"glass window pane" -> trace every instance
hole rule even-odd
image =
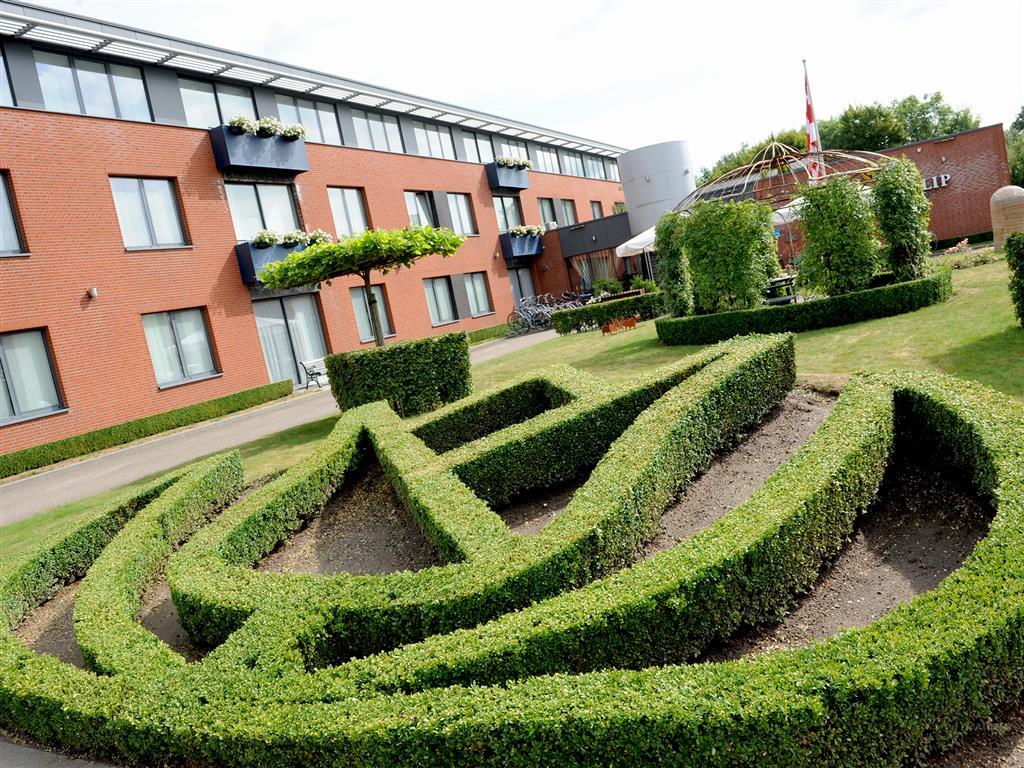
[[[225,185],[236,236],[239,241],[251,240],[257,231],[264,228],[254,185],[242,184],[227,184]]]
[[[143,247],[155,245],[147,222],[145,208],[138,179],[111,177],[110,182],[115,204],[124,242],[126,247]]]
[[[369,121],[372,147],[379,150],[383,150],[387,148],[387,140],[383,123],[379,115],[369,115]]]
[[[198,309],[191,309],[172,313],[172,318],[180,344],[180,350],[186,378],[191,378],[210,375],[216,372],[202,311]]]
[[[593,219],[597,219],[602,218],[603,214],[601,202],[597,201],[591,201],[591,213]]]
[[[323,141],[330,144],[341,145],[342,141],[337,116],[333,108],[330,104],[317,102],[317,105],[323,137]]]
[[[184,376],[168,313],[143,315],[143,324],[158,385],[164,385],[182,380]]]
[[[13,96],[10,85],[7,70],[2,52],[0,50],[0,106],[14,106]]]
[[[326,349],[319,315],[314,297],[309,294],[282,299],[294,350],[299,362],[307,362],[325,357]],[[300,384],[305,382],[305,375],[299,366]]]
[[[485,275],[481,272],[464,274],[466,289],[470,306],[471,314],[475,317],[492,312],[489,297],[487,293]]]
[[[323,139],[316,110],[312,101],[300,99],[297,101],[299,120],[307,130],[307,138],[312,141],[322,143]]]
[[[356,143],[358,147],[366,149],[373,149],[372,140],[366,114],[359,110],[352,110],[352,114],[356,137]]]
[[[214,90],[212,85],[204,82],[184,79],[179,79],[180,91],[184,106],[187,126],[198,128],[208,128],[221,124]]]
[[[454,321],[457,317],[452,300],[449,277],[427,279],[424,281],[428,307],[433,325]]]
[[[383,122],[387,140],[385,146],[380,148],[395,152],[403,152],[403,144],[398,124],[397,118],[393,116],[383,116]]]
[[[216,89],[223,121],[225,123],[235,116],[243,115],[252,119],[256,119],[256,113],[251,89],[247,87],[218,83]]]
[[[568,225],[572,225],[577,223],[574,201],[570,200],[562,200],[563,211],[567,226]]]
[[[11,398],[10,388],[7,382],[2,366],[0,366],[0,421],[6,420],[14,416],[14,410],[13,401]]]
[[[271,381],[289,380],[298,383],[298,373],[291,348],[283,310],[280,300],[275,300],[253,302],[253,309],[269,375]]]
[[[368,342],[374,339],[364,287],[354,287],[349,290],[356,321],[358,334],[361,342]],[[382,329],[385,336],[394,335],[386,309],[382,285],[373,285],[371,289],[376,300],[377,313],[380,320]]]
[[[473,235],[477,233],[472,213],[469,196],[465,194],[448,193],[448,199],[449,207],[453,221],[454,232],[464,235]]]
[[[276,94],[276,100],[279,118],[283,123],[288,124],[299,123],[300,119],[298,110],[292,97],[280,94]]]
[[[608,178],[615,181],[620,181],[619,170],[616,161],[612,160],[607,161],[608,174]]]
[[[493,162],[495,158],[493,148],[490,137],[486,135],[478,134],[477,142],[480,154],[481,162],[486,163]]]
[[[265,228],[281,233],[298,229],[298,224],[290,190],[286,185],[264,185],[260,184],[257,188],[262,209]]]
[[[121,118],[143,121],[152,121],[147,95],[141,72],[138,68],[115,64],[111,64],[110,69],[112,81],[117,100],[118,109]]]
[[[184,244],[184,239],[178,213],[178,207],[173,185],[171,181],[159,179],[145,179],[143,185],[156,245],[177,245]]]
[[[21,414],[58,408],[61,404],[51,370],[46,344],[42,331],[34,330],[5,334],[0,339],[6,365],[4,399],[10,404],[4,406],[4,415]]]
[[[463,133],[463,139],[465,151],[467,156],[467,160],[474,162],[481,162],[478,144],[474,133],[467,131]]]
[[[40,51],[34,52],[37,71],[46,109],[57,111],[80,113],[81,109],[79,104],[72,70],[66,56]]]
[[[115,117],[116,113],[109,80],[103,63],[87,60],[75,59],[75,67],[86,114],[103,117]]]
[[[10,180],[6,175],[0,174],[0,254],[22,253],[23,249],[13,212],[13,206],[8,185]]]
[[[363,232],[367,227],[360,191],[356,189],[328,188],[328,194],[334,220],[336,233],[339,237],[350,236]]]

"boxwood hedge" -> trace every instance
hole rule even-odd
[[[943,269],[931,275],[920,279],[795,304],[768,306],[756,309],[674,318],[662,318],[656,321],[657,336],[662,343],[670,345],[703,344],[713,343],[739,335],[754,333],[798,332],[846,324],[908,312],[947,300],[952,292],[951,270]]]
[[[0,632],[0,724],[38,739],[143,764],[179,763],[243,766],[406,766],[439,765],[564,766],[897,766],[955,740],[1024,689],[1024,406],[979,385],[933,374],[882,371],[854,378],[819,432],[750,499],[693,538],[646,561],[514,610],[494,595],[478,598],[495,610],[493,620],[362,658],[331,657],[332,625],[352,610],[373,621],[367,590],[350,581],[336,591],[329,580],[288,576],[260,583],[266,598],[224,643],[195,665],[158,657],[154,639],[129,629],[109,641],[120,662],[102,676],[29,651],[6,630],[45,596],[34,579],[6,578],[0,585],[4,606],[20,606]],[[817,645],[718,664],[677,664],[734,627],[778,614],[848,536],[855,519],[874,494],[893,448],[899,442],[930,451],[948,470],[965,475],[996,510],[990,531],[962,566],[934,588],[864,629],[845,632]],[[784,358],[792,339],[735,341],[654,398],[611,445],[569,507],[535,538],[494,534],[489,545],[442,521],[475,571],[494,571],[545,536],[563,549],[584,540],[637,541],[706,458],[719,433],[718,421],[759,410],[772,399],[732,410],[755,391],[746,384],[766,371],[767,351]],[[237,507],[284,513],[290,501],[315,507],[308,480],[356,466],[341,456],[372,450],[404,478],[405,492],[435,516],[446,512],[420,483],[474,442],[491,443],[592,397],[587,394],[521,424],[502,427],[438,457],[382,406],[346,412],[326,451],[254,505],[254,494],[224,514],[234,519],[205,543],[225,558],[233,547],[259,550],[278,534],[262,537],[259,516],[233,514]],[[229,459],[222,465],[163,482],[146,491],[156,499],[112,540],[89,575],[90,589],[111,590],[113,624],[122,625],[143,585],[152,578],[171,541],[237,486]],[[55,585],[76,577],[97,553],[43,566]],[[72,533],[41,545],[26,561],[49,563],[50,552],[71,552]],[[217,598],[226,606],[251,600],[239,582],[222,584]],[[417,593],[389,592],[387,601],[436,600],[425,577]],[[150,524],[174,509],[191,510],[161,532]],[[189,544],[171,558],[171,568],[196,561]],[[443,579],[449,565],[421,573]]]
[[[662,291],[658,291],[627,298],[601,302],[593,302],[581,307],[556,311],[552,315],[552,325],[558,334],[563,335],[573,332],[589,330],[600,327],[614,320],[636,316],[641,320],[653,319],[665,312],[665,297]]]

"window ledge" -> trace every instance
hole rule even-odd
[[[190,244],[185,244],[181,245],[153,246],[143,246],[125,247],[125,252],[156,251],[179,250],[191,250],[195,247]]]
[[[460,322],[461,318],[456,318],[456,319],[439,323],[432,323],[432,327],[436,328],[441,327],[452,325]]]
[[[27,252],[5,253],[0,254],[0,258],[26,258],[31,256],[31,253],[26,251]]]
[[[371,336],[370,338],[364,339],[360,339],[360,344],[371,344],[375,342],[375,339]],[[398,335],[395,333],[391,333],[389,334],[385,334],[384,339],[390,339],[394,338]]]
[[[476,319],[484,317],[492,316],[496,314],[494,310],[480,314],[472,315],[472,319]]]
[[[158,385],[158,390],[164,390],[171,389],[201,381],[219,378],[223,376],[223,372],[218,372],[212,374],[190,378],[162,385]]]
[[[43,412],[33,412],[13,417],[0,422],[0,427],[4,427],[15,424],[65,413],[69,412],[69,408],[66,406]]]

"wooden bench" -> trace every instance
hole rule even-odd
[[[765,291],[765,303],[769,305],[785,304],[792,303],[797,301],[796,285],[796,276],[785,276],[771,279],[768,284]]]
[[[307,378],[304,388],[308,389],[311,382],[315,382],[319,388],[323,388],[319,377],[327,378],[327,371],[324,358],[321,358],[308,361],[300,361],[300,364]]]

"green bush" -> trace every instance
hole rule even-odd
[[[875,224],[870,207],[861,185],[844,176],[831,176],[821,184],[799,187],[803,199],[798,209],[806,244],[799,260],[799,281],[802,286],[833,296],[865,289],[875,271],[877,244],[874,238]]]
[[[660,217],[655,230],[656,236],[655,245],[658,269],[658,282],[665,295],[666,311],[675,316],[687,316],[693,312],[693,288],[689,263],[683,244],[683,217],[677,212],[671,211]]]
[[[6,477],[129,442],[173,429],[226,415],[287,396],[293,392],[293,384],[289,379],[188,406],[13,452],[0,456],[0,478]]]
[[[656,321],[657,335],[662,343],[670,345],[703,344],[713,343],[739,335],[758,333],[799,332],[852,323],[909,312],[947,300],[952,292],[951,270],[941,269],[934,274],[917,280],[854,292],[832,297],[791,304],[770,306],[750,310],[684,318],[663,318]]]
[[[925,275],[926,260],[930,253],[931,234],[929,230],[931,205],[924,192],[924,182],[916,164],[905,158],[897,158],[884,164],[874,177],[872,205],[885,246],[885,255],[890,267],[900,281],[915,279]]]
[[[596,278],[593,282],[592,287],[594,294],[617,294],[623,291],[622,283],[618,279],[611,277],[605,278]]]
[[[1024,232],[1015,232],[1008,237],[1004,248],[1010,272],[1009,289],[1017,317],[1024,328]]]
[[[658,292],[603,302],[592,302],[582,307],[556,311],[551,316],[553,328],[561,335],[598,328],[614,320],[636,316],[641,320],[653,319],[664,312],[666,298],[664,292]]]
[[[780,272],[773,232],[771,206],[751,200],[737,202],[699,201],[682,221],[682,244],[688,258],[692,280],[695,312],[703,314],[753,307],[762,304],[768,280]]]
[[[655,281],[646,279],[639,275],[634,275],[631,280],[630,287],[631,290],[643,290],[648,293],[658,291],[659,289]]]
[[[508,333],[508,329],[505,323],[499,324],[473,330],[467,332],[468,342],[470,346],[490,340],[498,338],[504,338]]]
[[[398,415],[407,416],[424,412],[466,396],[471,390],[469,343],[465,333],[449,333],[417,340],[396,343],[381,347],[331,355],[326,358],[326,365],[333,395],[342,410],[381,400],[387,401]]]

